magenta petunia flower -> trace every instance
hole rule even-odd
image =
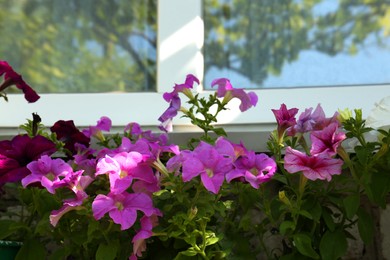
[[[137,234],[133,237],[132,241],[133,245],[133,256],[137,256],[140,257],[142,256],[142,252],[146,250],[146,239],[150,238],[153,234],[152,230],[155,225],[156,227],[158,220],[157,215],[153,215],[149,217],[148,216],[144,216],[140,219],[141,229],[137,231]]]
[[[158,127],[163,131],[168,132],[172,132],[172,119],[176,116],[178,112],[181,107],[181,101],[179,95],[180,92],[186,94],[190,99],[192,95],[190,89],[194,88],[193,87],[194,82],[199,84],[199,80],[191,74],[187,75],[185,83],[174,86],[174,90],[172,92],[168,92],[164,93],[163,97],[167,102],[171,102],[167,110],[163,112],[163,113],[158,119],[162,124]]]
[[[246,93],[244,89],[239,89],[233,88],[228,78],[219,78],[212,81],[211,86],[213,87],[217,85],[218,87],[217,92],[217,96],[221,98],[223,97],[225,102],[229,102],[232,98],[238,98],[241,102],[239,109],[243,112],[247,110],[253,106],[256,106],[258,99],[257,95],[253,92]]]
[[[110,182],[110,192],[117,194],[121,193],[126,190],[130,187],[134,179],[140,180],[150,184],[156,183],[157,181],[152,168],[148,165],[144,163],[147,158],[141,154],[137,152],[121,152],[112,157],[108,155],[104,158],[100,159],[98,163],[96,168],[97,170],[96,175],[104,174],[108,174]]]
[[[65,148],[69,150],[72,154],[75,154],[76,152],[75,144],[77,143],[82,144],[87,147],[89,147],[90,142],[90,138],[86,136],[81,132],[79,130],[74,124],[73,120],[63,121],[65,120],[59,120],[50,128],[51,132],[55,133],[57,137],[57,139],[65,144]]]
[[[236,178],[243,179],[247,182],[254,188],[258,189],[259,185],[270,180],[274,174],[276,170],[276,164],[274,160],[269,157],[265,154],[257,154],[253,151],[249,151],[244,155],[239,157],[234,163],[235,167],[233,170],[226,175],[226,180],[229,182]]]
[[[29,137],[28,135],[19,135],[10,140],[0,141],[0,186],[7,182],[18,182],[29,174],[30,174],[30,170],[27,169],[27,164],[39,158],[43,155],[50,155],[56,151],[55,144],[51,141],[42,136]]]
[[[311,132],[310,139],[311,137],[312,147],[310,151],[312,155],[321,153],[325,152],[332,156],[337,153],[337,149],[346,137],[345,133],[337,131],[339,127],[337,123],[332,123],[321,130]]]
[[[194,150],[193,152],[188,152],[182,153],[182,177],[184,182],[188,182],[195,177],[200,175],[202,182],[206,189],[210,191],[216,195],[219,191],[219,190],[222,185],[225,178],[225,174],[232,169],[232,159],[226,157],[218,152],[216,148],[209,144],[202,141]]]
[[[102,194],[97,195],[95,199],[92,204],[93,217],[97,220],[101,219],[107,212],[114,222],[121,225],[121,230],[125,230],[131,227],[135,222],[137,218],[137,211],[143,212],[146,216],[150,216],[156,212],[156,210],[153,206],[152,199],[147,195],[143,193],[132,193],[122,192],[124,193],[117,194],[109,193],[107,196]]]
[[[287,147],[284,159],[285,163],[284,168],[290,173],[302,172],[307,179],[313,180],[317,180],[317,179],[330,181],[333,175],[337,175],[341,174],[341,169],[343,164],[343,160],[331,158],[328,153],[324,153],[313,155],[308,155],[299,151],[295,150],[290,147]]]
[[[0,92],[4,90],[8,87],[12,85],[16,85],[16,87],[22,90],[24,94],[26,100],[31,103],[36,102],[40,97],[22,78],[22,76],[14,71],[12,67],[5,61],[0,60],[0,75],[1,77],[4,73],[4,81],[0,86]]]
[[[164,101],[171,102],[173,98],[178,97],[178,93],[182,93],[188,96],[189,97],[191,97],[192,94],[190,90],[191,89],[193,88],[193,84],[196,82],[198,84],[200,84],[200,82],[198,78],[191,74],[188,74],[184,83],[182,84],[175,84],[175,85],[172,92],[167,92],[163,94]]]
[[[296,120],[295,115],[297,114],[298,110],[297,108],[287,109],[286,105],[282,104],[279,110],[273,109],[271,110],[274,114],[277,121],[278,128],[278,132],[280,135],[285,132],[284,131],[290,127],[295,125],[296,124]]]
[[[21,180],[23,187],[25,187],[32,183],[40,182],[42,186],[46,188],[50,193],[55,194],[55,183],[60,181],[60,176],[64,176],[73,171],[70,165],[61,159],[54,159],[44,154],[41,158],[28,164],[27,167],[31,172],[31,173]]]
[[[111,119],[107,117],[104,116],[100,118],[97,123],[96,126],[90,126],[86,129],[85,129],[81,132],[86,136],[90,138],[92,136],[96,138],[101,141],[104,140],[104,135],[103,137],[102,131],[104,131],[109,132],[111,128],[112,124]]]
[[[64,200],[63,205],[59,210],[55,210],[51,212],[50,219],[50,223],[54,226],[56,226],[61,217],[68,212],[73,210],[77,210],[81,209],[83,204],[84,200],[88,198],[88,194],[84,191],[93,180],[90,176],[83,176],[83,170],[74,172],[70,171],[65,175],[63,179],[53,184],[53,188],[65,187],[71,190],[75,193],[76,197]]]
[[[68,212],[74,210],[78,210],[83,208],[82,204],[87,197],[86,193],[77,193],[75,198],[68,199],[64,200],[63,205],[60,209],[52,211],[49,218],[50,218],[50,223],[55,227],[58,223],[62,216]]]

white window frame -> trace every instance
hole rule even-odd
[[[107,116],[111,118],[115,129],[121,130],[128,122],[137,122],[147,129],[157,130],[159,123],[157,119],[168,105],[162,98],[163,92],[171,91],[174,84],[184,82],[186,75],[192,73],[203,81],[204,65],[202,50],[204,39],[204,26],[202,16],[202,0],[158,0],[157,89],[157,93],[110,93],[88,94],[42,94],[40,101],[28,105],[21,94],[9,94],[9,102],[0,101],[0,138],[6,138],[19,132],[18,125],[25,123],[27,118],[31,118],[31,113],[36,112],[41,116],[45,125],[50,126],[58,120],[74,120],[75,124],[81,127],[95,124],[101,116]],[[362,108],[365,118],[378,100],[390,95],[390,85],[371,85],[371,86],[271,89],[250,90],[256,92],[259,98],[257,106],[244,113],[239,112],[237,103],[233,103],[230,109],[222,114],[218,122],[224,126],[233,140],[237,141],[241,140],[250,143],[249,147],[253,149],[264,149],[267,136],[275,126],[275,120],[271,109],[278,109],[283,102],[289,107],[298,107],[301,113],[307,107],[315,107],[320,103],[327,115],[331,117],[338,109],[351,108],[349,109]],[[188,136],[199,130],[190,125],[189,121],[179,117],[174,119],[174,138],[184,142]],[[211,92],[203,90],[202,84],[193,90],[206,95]]]

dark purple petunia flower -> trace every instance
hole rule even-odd
[[[39,159],[43,155],[48,155],[53,154],[56,150],[55,144],[51,141],[42,136],[29,137],[28,135],[19,135],[10,140],[0,141],[0,186],[8,182],[17,182],[27,176],[31,172],[26,168],[27,164],[33,161]]]
[[[12,67],[5,61],[0,60],[0,75],[1,77],[4,73],[4,81],[0,86],[0,92],[4,90],[8,87],[12,85],[16,85],[16,87],[22,90],[24,94],[26,100],[31,103],[36,102],[40,97],[22,78],[22,76],[14,71]]]
[[[73,120],[63,121],[65,120],[58,120],[50,129],[51,131],[57,135],[57,139],[65,143],[65,148],[69,150],[73,154],[77,153],[76,152],[75,144],[78,143],[83,145],[87,147],[89,147],[90,142],[90,138],[86,136],[81,132],[79,130],[74,124]]]

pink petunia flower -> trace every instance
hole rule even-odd
[[[345,133],[337,131],[339,127],[337,123],[332,123],[321,130],[311,132],[310,139],[311,137],[312,147],[310,151],[312,155],[321,153],[325,152],[332,156],[337,153],[337,149],[346,137]]]
[[[144,213],[144,215],[149,216],[153,215],[157,210],[153,207],[152,199],[147,195],[143,193],[130,193],[124,192],[119,194],[109,193],[107,196],[102,194],[97,195],[95,199],[92,204],[93,217],[97,220],[101,219],[106,213],[109,213],[110,218],[117,224],[121,225],[121,230],[125,230],[131,227],[135,222],[137,218],[137,211],[140,211]]]
[[[226,157],[219,152],[218,152],[216,148],[209,144],[202,141],[194,150],[193,152],[186,152],[182,154],[182,177],[184,182],[188,182],[195,177],[200,175],[202,182],[206,189],[210,191],[216,195],[222,185],[225,178],[225,174],[232,169],[232,159]]]
[[[220,78],[213,80],[211,84],[213,88],[216,84],[218,87],[217,92],[217,96],[221,98],[224,98],[224,102],[226,103],[230,101],[230,100],[234,98],[238,98],[241,102],[239,109],[243,112],[247,110],[253,106],[256,106],[258,99],[257,95],[253,92],[246,93],[244,89],[237,89],[232,86],[229,79],[225,78]]]
[[[226,175],[226,180],[230,183],[233,179],[242,178],[249,183],[253,188],[258,189],[259,185],[270,180],[274,174],[276,170],[276,162],[265,154],[257,154],[253,151],[249,151],[244,155],[240,156],[234,163],[235,167],[233,170]]]
[[[331,158],[328,153],[324,153],[313,155],[308,155],[297,150],[292,149],[291,147],[287,147],[284,159],[285,163],[284,168],[290,173],[302,172],[307,179],[313,180],[317,180],[317,179],[330,181],[333,175],[337,175],[341,174],[341,169],[343,164],[343,160]]]
[[[92,136],[96,138],[101,141],[105,140],[104,139],[102,132],[103,131],[109,132],[111,128],[112,124],[111,119],[107,117],[104,116],[100,118],[97,123],[96,126],[90,126],[86,129],[82,130],[82,133],[86,136],[90,138]]]
[[[148,165],[142,162],[146,161],[147,157],[137,152],[122,152],[117,154],[112,157],[108,155],[98,161],[96,169],[97,169],[96,175],[104,174],[108,174],[110,182],[110,192],[117,194],[121,193],[130,187],[134,179],[140,180],[150,184],[158,182],[155,176],[152,168]]]
[[[54,194],[56,189],[55,183],[60,181],[60,176],[64,176],[69,173],[73,173],[72,168],[66,162],[61,159],[54,159],[44,154],[41,158],[28,164],[27,167],[32,173],[21,180],[23,187],[25,187],[32,183],[40,182],[42,186],[46,188],[50,193]]]
[[[143,216],[140,220],[141,228],[133,238],[132,240],[133,246],[133,254],[131,255],[140,257],[142,256],[142,252],[146,250],[146,239],[150,238],[153,235],[152,228],[158,224],[158,216],[162,216],[162,215],[159,211],[158,213],[153,215],[149,217],[147,216]]]
[[[281,137],[285,130],[286,130],[290,127],[295,125],[296,124],[296,120],[295,115],[297,114],[298,110],[297,108],[287,109],[286,105],[282,104],[280,108],[281,109],[275,110],[277,109],[271,109],[274,114],[277,122],[277,126],[279,135]]]

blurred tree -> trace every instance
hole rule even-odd
[[[261,86],[270,74],[279,75],[285,63],[295,61],[299,58],[300,51],[309,50],[315,50],[332,56],[342,53],[352,55],[357,53],[364,45],[373,44],[384,46],[384,37],[389,37],[390,27],[390,0],[283,0],[279,1],[271,0],[204,0],[205,24],[205,66],[206,70],[213,68],[228,69],[244,76],[256,84]]]
[[[63,92],[72,93],[76,92],[145,91],[151,91],[155,90],[156,72],[156,54],[157,0],[136,1],[120,0],[65,0],[0,0],[0,28],[1,42],[0,47],[1,59],[8,60],[38,92]]]

